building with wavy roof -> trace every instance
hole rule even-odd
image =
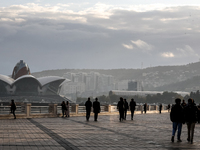
[[[36,78],[33,76],[32,76],[29,68],[27,64],[22,60],[19,60],[21,61],[17,63],[13,70],[12,76],[10,77],[5,75],[1,75],[0,73],[0,97],[9,96],[41,96],[39,97],[45,96],[49,96],[58,95],[60,90],[60,89],[65,82],[67,82],[71,81],[62,77],[54,76],[48,76],[44,77]]]

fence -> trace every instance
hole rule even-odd
[[[57,106],[57,104],[50,104],[47,106],[33,106],[29,103],[18,106],[15,112],[18,119],[19,118],[32,118],[51,117],[56,117],[61,116],[62,112],[61,106]],[[72,116],[84,115],[86,112],[85,106],[80,106],[77,104],[73,105],[72,104],[69,108],[70,114]],[[117,106],[105,105],[106,106],[101,106],[101,113],[99,114],[114,114],[118,113]],[[10,111],[10,106],[0,106],[0,119],[11,118],[12,118],[12,115]],[[159,106],[155,105],[148,105],[147,109],[147,113],[157,113],[159,108]],[[144,109],[142,105],[140,105],[135,108],[136,113],[143,113],[143,109]],[[166,110],[166,106],[164,106],[163,105],[162,110]],[[93,110],[90,111],[93,112]]]

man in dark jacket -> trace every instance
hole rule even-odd
[[[86,120],[89,121],[91,111],[92,103],[90,100],[90,99],[89,97],[85,104],[86,110]]]
[[[194,100],[190,98],[189,100],[188,98],[188,104],[185,108],[184,110],[185,114],[185,120],[187,124],[188,134],[187,142],[188,141],[189,143],[190,141],[192,145],[193,142],[193,139],[195,124],[197,121],[198,108],[195,106],[194,101]]]
[[[184,108],[188,105],[187,104],[186,105],[185,100],[182,100],[181,106]]]
[[[126,120],[127,113],[128,107],[128,101],[127,103],[126,99],[124,99],[124,119]]]
[[[10,109],[12,114],[13,112],[14,119],[16,119],[15,110],[16,110],[16,106],[13,99],[11,101],[11,108]]]
[[[93,103],[93,107],[94,117],[94,121],[97,121],[98,116],[98,112],[99,114],[101,109],[100,106],[100,102],[98,102],[98,98],[97,97]]]
[[[162,104],[159,105],[159,111],[161,115],[162,108]]]
[[[117,108],[119,111],[120,116],[119,119],[121,122],[124,118],[124,104],[123,99],[124,98],[120,97],[120,101],[118,103]]]
[[[131,99],[130,106],[131,116],[131,120],[133,120],[133,117],[135,109],[136,104],[134,100],[135,99]]]
[[[146,115],[147,107],[147,103],[146,103],[142,106],[144,106],[144,111]]]
[[[173,123],[173,128],[171,141],[174,142],[174,137],[178,126],[178,131],[177,138],[178,142],[182,142],[182,140],[180,139],[182,127],[182,123],[184,123],[184,113],[183,109],[180,104],[181,103],[181,99],[177,98],[178,99],[175,99],[176,104],[172,107],[170,115],[170,118]]]

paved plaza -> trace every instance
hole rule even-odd
[[[179,143],[177,142],[171,143],[170,138],[171,140],[172,125],[169,119],[169,113],[162,114],[141,114],[135,115],[133,121],[130,120],[130,114],[125,121],[119,123],[118,115],[114,115],[100,116],[97,122],[93,122],[93,115],[88,123],[84,117],[56,118],[48,118],[18,119],[0,120],[0,150],[66,150],[119,150],[139,149],[142,150],[153,150],[157,149],[160,150],[164,149],[173,150],[180,150],[184,149],[187,150],[191,149],[192,150],[200,148],[200,125],[196,124],[195,132],[194,137],[194,144],[191,144],[186,141],[187,135],[186,129],[186,125],[183,125],[182,138],[183,142]]]

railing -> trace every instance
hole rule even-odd
[[[57,106],[57,112],[58,114],[62,114],[62,106]],[[69,112],[72,113],[72,109],[71,111],[72,107],[70,105],[69,108]]]
[[[31,114],[41,114],[46,113],[44,114],[49,113],[49,106],[31,106]]]
[[[78,112],[81,113],[85,113],[86,111],[86,110],[85,106],[79,106],[78,108]],[[107,111],[106,106],[100,106],[101,110],[101,112],[107,112],[108,110]],[[93,112],[93,108],[91,108],[91,112]]]
[[[38,117],[56,117],[61,115],[62,113],[62,111],[61,106],[57,106],[57,104],[49,104],[49,106],[31,106],[31,104],[24,104],[20,106],[16,106],[17,108],[15,112],[17,115],[22,116],[25,118]],[[82,115],[87,112],[86,111],[85,106],[80,106],[77,104],[70,106],[69,109],[70,115]],[[117,106],[105,105],[106,106],[101,106],[101,113],[114,113],[118,111],[117,108]],[[10,111],[10,106],[0,106],[0,118],[6,115],[12,115]],[[159,106],[155,105],[148,105],[147,108],[147,113],[154,113],[159,110]],[[144,108],[143,105],[137,105],[135,109],[136,113],[143,113]],[[166,110],[166,106],[164,106],[163,105],[162,110]],[[91,109],[91,112],[93,112],[93,109]]]
[[[10,106],[0,106],[0,114],[10,114],[11,112]],[[16,106],[16,109],[15,114],[18,114],[25,113],[25,110],[20,106]]]

